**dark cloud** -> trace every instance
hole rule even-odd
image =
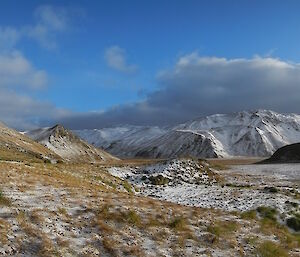
[[[120,124],[153,125],[164,125],[187,120],[200,116],[216,113],[222,113],[261,108],[284,112],[300,112],[299,102],[300,96],[300,65],[273,58],[267,58],[255,57],[251,59],[230,59],[211,57],[201,57],[196,52],[180,58],[172,69],[160,72],[156,78],[161,88],[154,93],[148,94],[145,101],[130,105],[121,105],[110,109],[104,112],[75,114],[59,121],[74,129],[91,128],[96,128]]]

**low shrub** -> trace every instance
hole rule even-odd
[[[271,219],[269,220],[276,221],[276,218],[277,210],[273,208],[265,206],[261,206],[257,208],[257,211],[262,218]]]
[[[271,193],[277,193],[280,191],[275,187],[266,187],[265,186],[264,191]]]
[[[286,222],[288,227],[292,229],[297,232],[299,232],[300,230],[300,217],[296,216],[290,218],[288,218]]]
[[[168,184],[170,180],[162,175],[158,175],[156,176],[150,176],[149,178],[150,182],[154,185],[163,185]]]

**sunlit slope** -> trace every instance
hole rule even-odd
[[[8,127],[2,123],[0,123],[0,160],[5,160],[24,161],[22,160],[31,161],[36,161],[55,160],[60,159],[55,153],[24,135]]]
[[[67,161],[78,162],[102,162],[116,160],[118,159],[102,150],[95,147],[87,143],[71,132],[60,125],[56,125],[55,127],[39,129],[25,133],[34,140],[45,146],[49,149],[54,152],[62,158]]]

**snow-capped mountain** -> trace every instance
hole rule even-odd
[[[157,127],[141,126],[123,126],[121,127],[117,127],[100,129],[88,130],[76,130],[74,131],[77,135],[91,144],[96,146],[101,147],[112,154],[124,157],[131,157],[136,156],[141,147],[148,143],[153,141],[158,137],[165,134],[169,130],[162,128]]]
[[[99,149],[89,144],[81,139],[76,135],[59,124],[51,128],[43,128],[27,132],[25,134],[37,142],[45,146],[52,151],[62,158],[67,161],[84,162],[94,162],[112,160],[118,159],[102,150]]]
[[[138,126],[128,126],[89,130],[80,130],[75,131],[81,138],[94,145],[102,148],[115,155],[122,157],[140,157],[163,158],[184,157],[188,156],[209,158],[210,157],[249,156],[269,156],[282,146],[293,143],[300,142],[300,115],[294,114],[280,114],[272,111],[264,110],[258,110],[256,111],[246,111],[229,114],[217,114],[197,119],[169,128],[150,127]]]

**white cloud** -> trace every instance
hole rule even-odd
[[[45,5],[38,7],[35,11],[34,15],[36,19],[36,25],[26,26],[23,30],[24,34],[38,41],[42,46],[47,48],[52,49],[57,47],[56,38],[58,33],[63,33],[69,28],[70,14],[66,8],[62,8],[55,7],[49,5]]]
[[[37,41],[40,45],[48,49],[53,49],[57,47],[57,39],[58,35],[64,33],[70,29],[72,25],[73,18],[79,18],[84,16],[84,12],[82,9],[76,8],[57,7],[49,5],[44,5],[37,7],[35,11],[34,10],[35,23],[31,24],[26,24],[20,27],[0,26],[0,51],[5,51],[13,49],[20,40],[24,38],[30,38]]]
[[[105,59],[109,67],[118,71],[126,73],[132,73],[136,71],[137,70],[137,66],[128,64],[126,58],[126,51],[118,46],[113,46],[105,50]]]
[[[7,53],[0,53],[0,121],[4,122],[10,126],[17,128],[24,129],[32,128],[38,125],[43,120],[51,120],[60,117],[61,111],[56,108],[52,105],[48,103],[38,101],[25,94],[25,92],[29,93],[38,89],[42,89],[47,86],[47,75],[45,71],[37,69],[32,65],[30,61],[23,56],[22,53],[16,51],[12,51]]]
[[[23,130],[28,129],[32,129],[41,126],[41,122],[45,124],[50,121],[60,118],[67,114],[69,115],[67,111],[59,109],[50,103],[38,101],[28,96],[18,94],[12,91],[3,89],[0,88],[0,117],[1,121],[12,127]]]
[[[68,26],[68,19],[69,19],[67,10],[64,8],[59,8],[48,5],[42,5],[44,6],[39,6],[35,11],[35,16],[37,19],[38,24],[40,24],[46,27],[50,30],[60,31],[64,31]]]
[[[0,87],[7,87],[11,88],[24,87],[32,89],[37,89],[44,88],[47,84],[47,74],[45,71],[36,69],[20,52],[14,51],[13,52],[2,54],[0,54]]]
[[[16,29],[12,27],[0,27],[0,50],[7,50],[11,49],[15,46],[17,42],[20,38],[21,37],[20,32]]]

